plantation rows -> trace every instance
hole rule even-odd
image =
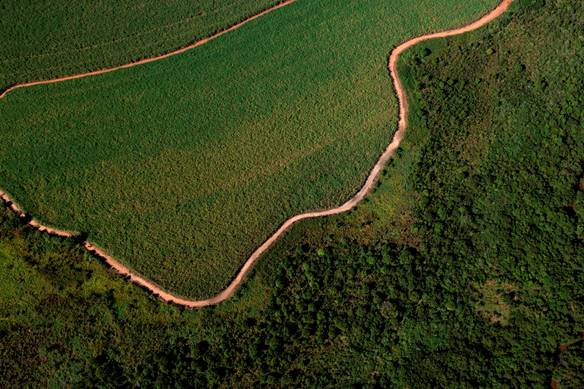
[[[573,3],[518,0],[512,10],[487,29],[462,37],[428,44],[411,50],[401,64],[411,101],[411,126],[400,153],[387,167],[376,191],[351,214],[309,221],[296,226],[258,265],[233,301],[211,308],[191,312],[162,304],[108,272],[71,242],[49,238],[25,228],[8,211],[0,214],[0,386],[322,386],[421,387],[545,387],[578,388],[584,386],[581,370],[584,357],[584,258],[582,254],[584,189],[582,148],[584,65],[578,59],[584,52],[581,40],[583,6]]]
[[[414,3],[402,0],[364,2],[300,1],[251,22],[240,29],[189,52],[160,61],[94,77],[17,90],[9,94],[0,104],[1,132],[10,134],[0,148],[0,184],[32,215],[47,224],[88,233],[89,239],[146,277],[175,292],[193,298],[210,297],[225,287],[249,254],[267,238],[286,219],[300,212],[337,206],[353,195],[363,182],[369,170],[393,136],[397,115],[386,63],[392,45],[424,32],[460,25],[477,17],[496,4],[496,0],[472,0],[461,5],[457,0],[426,0]]]
[[[86,0],[71,2],[62,0],[47,2],[26,0],[22,1],[9,0],[0,5],[0,35],[7,38],[0,41],[0,91],[10,85],[26,81],[46,79],[118,65],[166,52],[207,36],[277,3],[273,0],[227,0],[153,1],[149,0],[112,2]]]

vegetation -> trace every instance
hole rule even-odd
[[[388,167],[375,193],[351,215],[307,222],[296,227],[258,266],[236,298],[218,307],[189,312],[154,301],[137,288],[111,275],[69,241],[50,239],[21,226],[9,212],[0,213],[0,364],[0,386],[46,385],[139,386],[264,386],[491,387],[582,387],[584,308],[583,206],[584,202],[584,110],[584,71],[582,39],[584,4],[518,0],[512,11],[490,27],[470,35],[414,48],[401,65],[410,91],[412,123],[400,154]]]
[[[274,0],[199,0],[179,1],[125,0],[113,2],[92,0],[68,1],[8,0],[0,3],[0,36],[4,37],[0,43],[0,91],[13,83],[53,78],[57,76],[83,72],[125,63],[171,50],[211,34],[278,2]]]
[[[190,297],[209,297],[225,287],[245,258],[287,218],[302,211],[334,206],[344,202],[361,185],[367,173],[390,139],[396,116],[396,106],[385,64],[391,45],[423,32],[459,25],[474,18],[496,4],[497,0],[421,0],[360,2],[301,1],[258,20],[201,48],[165,60],[96,77],[18,90],[8,95],[0,104],[0,133],[5,136],[0,151],[0,184],[37,219],[65,229],[88,232],[89,239],[161,286]]]

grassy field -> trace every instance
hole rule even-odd
[[[432,388],[535,387],[583,388],[584,342],[578,340],[584,327],[584,221],[583,128],[584,46],[582,42],[584,3],[517,0],[511,11],[481,31],[461,37],[429,43],[413,49],[400,65],[410,96],[412,121],[400,154],[389,164],[375,192],[352,213],[299,224],[267,254],[234,298],[216,307],[191,312],[163,304],[112,274],[70,241],[51,238],[22,226],[11,212],[0,211],[0,387],[92,386],[363,387]]]
[[[279,2],[275,0],[168,0],[162,1],[142,0],[134,1],[124,0],[115,2],[87,0],[71,2],[64,1],[8,0],[0,4],[0,36],[4,37],[0,43],[0,90],[12,84],[19,82],[52,78],[56,76],[82,72],[124,63],[165,52],[210,34]]]
[[[410,2],[404,0],[360,2],[302,1],[260,19],[199,49],[166,60],[97,77],[15,91],[0,103],[2,145],[0,149],[0,184],[35,217],[48,224],[89,233],[89,238],[141,273],[173,291],[192,297],[207,297],[224,287],[248,254],[288,217],[301,211],[336,205],[346,200],[360,185],[373,163],[391,138],[396,118],[396,106],[386,68],[387,56],[392,46],[419,33],[459,25],[479,16],[497,3],[493,0],[479,0],[461,3],[453,0]]]

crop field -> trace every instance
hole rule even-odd
[[[348,213],[299,223],[265,255],[233,298],[213,308],[187,310],[164,303],[112,273],[72,241],[49,237],[29,228],[3,207],[0,213],[0,387],[140,386],[197,387],[402,387],[421,388],[529,387],[584,388],[584,249],[584,93],[584,40],[584,2],[516,0],[508,11],[482,30],[447,39],[430,41],[412,48],[401,57],[399,72],[409,95],[410,125],[397,155],[388,163],[374,191],[356,209]]]
[[[496,5],[496,0],[355,1],[301,1],[253,22],[202,47],[168,59],[104,75],[14,91],[0,101],[0,133],[4,139],[0,148],[0,184],[32,215],[47,224],[89,233],[89,239],[161,286],[190,297],[208,297],[225,286],[248,254],[288,217],[302,211],[337,205],[346,200],[361,184],[371,166],[392,137],[397,109],[386,67],[388,53],[392,47],[406,38],[458,25],[477,17]]]
[[[0,6],[0,90],[14,83],[48,78],[111,66],[158,54],[199,39],[279,2],[274,0],[120,0],[116,1],[92,0],[68,1],[6,0]]]

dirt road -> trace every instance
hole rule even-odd
[[[355,195],[341,206],[325,210],[304,213],[294,216],[283,223],[272,236],[268,239],[251,254],[230,284],[221,292],[212,298],[201,300],[193,300],[180,297],[166,291],[159,286],[136,273],[112,257],[106,252],[90,242],[85,242],[84,247],[102,260],[114,270],[132,282],[146,289],[163,301],[191,308],[200,308],[220,303],[232,297],[252,267],[265,252],[291,227],[296,223],[302,220],[340,214],[350,210],[363,200],[373,187],[386,162],[392,157],[402,141],[408,122],[408,106],[406,93],[400,80],[397,69],[397,65],[400,54],[414,45],[427,40],[448,37],[465,33],[475,30],[485,25],[505,12],[513,0],[503,0],[496,8],[476,21],[459,28],[421,36],[407,41],[396,47],[391,53],[389,63],[389,70],[399,103],[399,121],[398,128],[391,142],[380,157],[370,172],[363,186]],[[295,2],[291,0],[280,4],[248,19],[220,33],[189,46],[167,54],[114,68],[101,70],[84,74],[64,77],[52,80],[33,82],[14,86],[3,93],[0,98],[4,97],[8,92],[17,88],[42,84],[47,84],[104,73],[153,61],[175,55],[201,45],[239,27],[244,24],[267,13]],[[29,224],[34,227],[49,234],[72,238],[76,233],[51,228],[43,225],[32,219]],[[18,216],[25,217],[25,213],[4,193],[0,191],[0,197]]]
[[[53,79],[34,81],[13,85],[4,90],[0,95],[0,100],[10,92],[16,89],[39,85],[43,85],[57,83],[65,81],[93,76],[107,73],[136,66],[141,65],[159,60],[180,54],[203,45],[223,35],[233,31],[252,21],[272,12],[289,5],[297,0],[288,0],[282,2],[259,13],[249,17],[221,31],[210,36],[196,41],[188,45],[164,54],[113,67],[101,69],[89,72],[59,77]]]

